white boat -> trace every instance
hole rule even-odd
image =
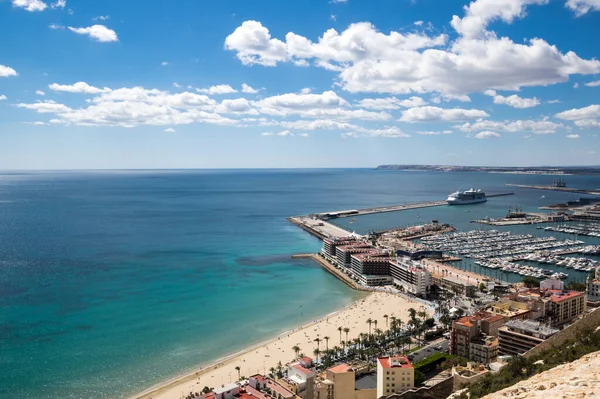
[[[485,194],[482,190],[478,189],[476,190],[472,188],[462,192],[458,191],[449,195],[446,202],[450,205],[462,205],[486,202],[487,198]]]

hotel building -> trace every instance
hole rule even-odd
[[[408,258],[399,258],[390,262],[390,273],[394,283],[403,287],[405,291],[415,295],[421,296],[426,295],[432,283],[431,273],[419,263]]]
[[[543,324],[541,322],[530,320],[511,320],[498,330],[499,350],[499,355],[516,355],[523,354],[559,331],[559,330]]]
[[[503,316],[481,311],[469,316],[463,317],[453,322],[450,338],[450,352],[455,355],[460,356],[482,363],[487,364],[497,357],[498,351],[498,340],[494,338],[497,334],[500,327],[504,324],[506,319]]]
[[[396,357],[386,357],[378,358],[377,367],[377,398],[386,397],[396,393],[405,391],[414,387],[414,368],[406,356],[398,356]]]

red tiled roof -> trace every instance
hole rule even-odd
[[[310,374],[311,372],[311,370],[309,370],[303,367],[299,364],[292,364],[291,366],[297,370],[305,374]]]
[[[306,363],[312,363],[312,358],[311,358],[307,356],[304,357],[300,359],[300,360]]]
[[[496,315],[486,319],[485,320],[491,323],[493,323],[504,319],[504,316],[498,315]]]
[[[408,358],[404,356],[398,356],[394,357],[388,357],[378,358],[379,363],[380,363],[383,368],[394,368],[398,367],[405,368],[412,368],[413,366],[410,362]],[[399,360],[399,364],[393,365],[392,366],[392,361],[396,361],[394,360]]]
[[[250,378],[254,378],[258,380],[259,381],[264,382],[265,380],[265,379],[262,375],[258,374],[250,376]]]
[[[551,298],[552,302],[559,302],[581,296],[585,295],[585,293],[577,291],[569,291],[551,290],[552,294]]]

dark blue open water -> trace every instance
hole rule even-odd
[[[446,198],[449,192],[474,186],[493,192],[506,191],[506,182],[547,184],[553,177],[471,173],[396,172],[367,170],[231,170],[227,171],[159,171],[0,173],[0,398],[37,398],[124,397],[201,364],[238,350],[345,305],[358,295],[309,261],[292,261],[289,254],[317,250],[320,243],[285,220],[291,215]],[[360,217],[351,227],[359,232],[434,219],[455,224],[462,229],[475,227],[464,220],[485,216],[496,217],[505,214],[509,205],[519,204],[525,209],[572,199],[574,195],[518,189],[516,196],[490,199],[488,203],[469,207],[470,214],[461,207],[442,207]],[[597,177],[567,177],[570,186],[600,187]],[[339,219],[342,225],[350,219]],[[515,229],[531,231],[531,227]]]

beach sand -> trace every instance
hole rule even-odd
[[[203,367],[188,374],[156,386],[132,398],[179,399],[192,392],[199,392],[206,386],[215,387],[238,380],[236,366],[241,367],[240,374],[247,377],[258,373],[262,374],[269,373],[269,368],[276,367],[279,360],[284,365],[294,360],[295,354],[291,347],[296,345],[300,347],[300,353],[313,357],[313,350],[318,347],[315,338],[321,338],[320,349],[324,350],[327,346],[323,337],[329,336],[329,347],[340,346],[340,333],[338,327],[349,327],[348,340],[354,339],[361,333],[369,333],[369,326],[366,321],[370,318],[378,321],[377,329],[387,330],[384,314],[398,318],[404,323],[408,321],[408,308],[419,310],[422,306],[420,302],[392,294],[372,293],[335,313],[293,330],[267,341]],[[342,331],[342,340],[346,340],[346,335]]]

